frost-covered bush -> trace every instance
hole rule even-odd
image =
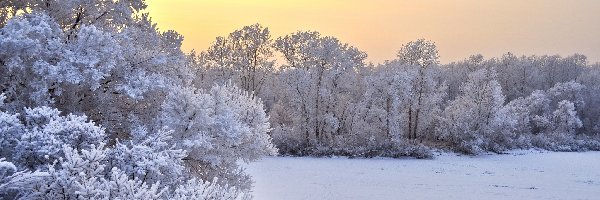
[[[24,199],[55,199],[59,198],[68,199],[140,199],[142,198],[155,199],[159,198],[166,190],[159,187],[159,184],[148,184],[139,179],[131,179],[117,168],[107,169],[107,154],[102,143],[92,149],[79,151],[65,145],[63,150],[66,156],[60,158],[48,167],[48,177],[40,182],[29,183],[35,185],[33,191],[22,194]]]
[[[576,130],[582,127],[582,123],[578,116],[573,103],[567,100],[558,102],[558,108],[548,116],[550,118],[543,121],[548,120],[549,123],[546,123],[544,131],[539,134],[534,136],[532,140],[532,145],[541,148],[557,151],[578,151],[585,148],[583,145],[580,145],[581,142],[576,139]]]
[[[241,186],[248,190],[251,183],[249,177],[243,173],[237,163],[238,161],[251,162],[262,156],[276,154],[276,148],[272,145],[270,136],[266,134],[270,129],[268,118],[263,109],[262,103],[250,94],[231,85],[216,86],[206,93],[192,88],[174,88],[168,95],[162,107],[161,126],[173,129],[174,144],[176,148],[185,150],[189,153],[184,159],[186,164],[193,172],[198,174],[204,179],[216,177],[221,181],[231,185]]]
[[[440,136],[458,150],[465,153],[476,154],[482,151],[500,151],[505,149],[501,146],[495,144],[505,144],[510,143],[510,132],[503,132],[502,122],[506,121],[501,111],[504,101],[500,85],[496,80],[496,72],[492,69],[480,69],[470,74],[467,81],[461,87],[462,94],[459,96],[446,107],[440,118],[440,125],[437,130]]]
[[[122,170],[124,174],[135,179],[142,180],[151,184],[159,183],[165,185],[178,184],[181,180],[180,179],[187,174],[187,170],[183,164],[183,159],[187,156],[187,152],[181,149],[175,148],[171,135],[172,131],[162,129],[155,133],[150,133],[145,129],[140,127],[132,131],[132,139],[124,141],[120,141],[107,153],[111,161],[112,166]]]
[[[273,128],[271,132],[271,136],[273,140],[273,144],[278,148],[278,153],[282,155],[306,155],[305,151],[307,150],[307,143],[305,135],[301,134],[289,134],[295,132],[293,127],[282,125],[280,125]],[[271,117],[274,113],[274,110],[271,111]]]
[[[78,91],[83,89],[94,91],[100,87],[101,80],[107,77],[110,73],[122,59],[119,46],[115,40],[110,34],[97,29],[93,26],[82,27],[78,32],[79,37],[69,40],[58,24],[54,20],[44,13],[26,14],[10,20],[0,31],[0,59],[2,63],[0,80],[3,83],[0,88],[11,100],[12,109],[34,106],[45,106],[54,103],[58,103],[56,97],[61,95],[74,84],[78,85]]]
[[[213,182],[205,182],[192,178],[186,177],[181,175],[177,176],[180,180],[176,183],[164,184],[161,182],[150,183],[145,179],[139,177],[133,178],[119,168],[115,167],[110,168],[110,158],[108,152],[111,149],[104,149],[102,143],[99,146],[90,150],[86,150],[78,151],[65,146],[65,159],[61,158],[51,166],[49,166],[49,170],[43,178],[34,182],[27,183],[34,186],[28,191],[23,191],[19,194],[19,198],[28,199],[138,199],[234,199],[249,199],[248,195],[234,188],[225,186],[220,186]]]
[[[153,134],[141,128],[134,131],[132,140],[119,141],[113,146],[106,146],[105,130],[82,116],[71,115],[61,116],[58,110],[47,107],[27,109],[23,119],[0,118],[0,124],[3,124],[3,130],[13,130],[16,126],[18,131],[3,135],[0,139],[7,142],[13,136],[16,146],[4,145],[0,147],[2,154],[10,154],[10,160],[0,159],[0,195],[8,199],[153,199],[250,199],[243,189],[218,183],[217,178],[209,179],[213,182],[202,181],[184,165],[184,160],[189,154],[184,150],[175,148],[171,135],[173,131],[162,130]],[[19,116],[16,114],[10,114],[0,110],[0,116]]]
[[[96,126],[93,122],[89,122],[86,116],[78,116],[70,114],[66,116],[60,116],[60,111],[47,107],[39,107],[31,109],[25,109],[25,120],[23,126],[23,131],[15,135],[18,141],[14,149],[13,159],[23,164],[32,170],[50,163],[60,157],[64,157],[63,147],[65,145],[78,150],[91,149],[93,145],[100,141],[104,141],[106,136],[103,128]]]
[[[517,137],[515,148],[527,148],[534,147],[556,151],[576,151],[594,148],[594,139],[588,137],[584,137],[576,132],[584,125],[579,117],[577,108],[584,106],[579,93],[583,86],[574,82],[568,82],[564,83],[558,83],[547,91],[534,91],[529,97],[515,99],[502,108],[513,120],[512,125],[514,133]]]
[[[433,153],[432,148],[426,146],[422,144],[417,144],[409,142],[397,142],[393,143],[389,143],[375,147],[373,146],[369,148],[348,148],[349,157],[364,157],[368,158],[375,157],[387,157],[394,158],[411,157],[421,159],[430,159],[434,157]]]
[[[30,183],[37,183],[42,180],[48,176],[48,172],[39,172],[41,171],[30,172],[26,170],[19,171],[16,165],[8,161],[4,158],[0,158],[0,196],[4,199],[11,199],[16,198],[25,191],[29,191],[33,189],[34,185]]]
[[[53,108],[42,106],[44,107],[28,108],[24,109],[24,116],[14,112],[14,114],[0,110],[0,140],[2,143],[2,154],[19,163],[31,170],[37,169],[64,155],[62,151],[62,146],[65,145],[78,149],[89,149],[99,141],[105,140],[106,136],[104,129],[96,125],[84,116],[79,116],[70,114],[66,116],[61,116],[59,111]]]
[[[170,86],[189,84],[191,80],[191,73],[184,63],[184,55],[179,48],[182,38],[175,31],[159,32],[146,14],[132,15],[131,11],[123,11],[133,16],[120,15],[115,13],[122,9],[110,6],[124,6],[125,2],[132,2],[144,3],[139,1],[104,1],[100,3],[93,1],[78,2],[70,1],[53,2],[46,6],[40,6],[38,1],[26,2],[22,5],[14,1],[2,2],[2,7],[8,9],[22,9],[23,13],[12,18],[0,30],[0,91],[7,95],[7,109],[18,112],[25,107],[52,106],[65,112],[83,114],[103,125],[108,130],[109,138],[126,138],[129,131],[135,127],[134,121],[140,121],[148,126],[157,117],[158,109],[164,98],[164,94]],[[70,13],[74,16],[80,16],[78,20],[88,19],[92,21],[77,21],[69,26],[64,19]],[[90,12],[97,11],[98,7],[102,7],[101,18],[91,17]],[[74,10],[64,9],[76,5]],[[106,23],[127,23],[125,24],[104,24]],[[109,21],[103,21],[108,18],[114,18]]]

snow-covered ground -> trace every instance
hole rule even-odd
[[[583,199],[600,199],[600,152],[567,153],[558,152],[518,151],[503,155],[488,155],[472,157],[449,154],[442,154],[431,160],[374,158],[370,159],[271,157],[248,165],[247,169],[255,181],[253,194],[257,200],[283,199],[287,200],[304,199],[367,199],[371,200],[382,199],[489,199],[568,199],[572,200]]]

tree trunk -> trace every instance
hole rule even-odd
[[[408,132],[407,130],[408,134],[408,139],[412,139],[412,104],[410,104],[408,110]]]

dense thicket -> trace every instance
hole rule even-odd
[[[576,54],[568,57],[554,56],[518,56],[508,53],[500,58],[485,59],[479,54],[462,61],[443,65],[439,64],[437,48],[434,43],[421,39],[402,45],[395,59],[376,65],[365,63],[366,53],[333,37],[323,36],[314,31],[298,32],[274,39],[270,37],[268,29],[256,24],[234,32],[227,37],[219,37],[209,49],[194,57],[192,64],[195,68],[197,88],[207,87],[214,83],[232,82],[239,85],[249,85],[245,89],[261,97],[268,111],[273,129],[270,133],[281,153],[293,155],[404,156],[429,157],[429,147],[445,148],[472,154],[487,151],[499,152],[517,148],[540,148],[552,150],[571,151],[599,149],[600,115],[598,95],[600,95],[598,79],[600,71],[599,65],[589,65],[585,56]],[[273,67],[275,60],[282,64]]]
[[[205,89],[194,87],[195,78],[186,55],[180,49],[183,37],[172,31],[160,32],[143,11],[146,6],[143,0],[60,0],[54,1],[36,0],[0,1],[0,198],[5,199],[247,199],[251,181],[240,166],[240,161],[248,162],[276,152],[269,135],[270,125],[261,100],[242,89],[249,89],[243,84],[241,89],[232,84],[213,84]]]

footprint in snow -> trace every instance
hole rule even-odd
[[[494,172],[486,171],[481,174],[486,174],[490,175],[494,174]]]
[[[586,181],[582,181],[583,183],[591,185],[600,185],[600,183],[596,183],[592,180],[588,180]]]
[[[493,184],[495,185],[491,185],[492,187],[503,188],[507,188],[510,186],[504,185],[499,185]]]

